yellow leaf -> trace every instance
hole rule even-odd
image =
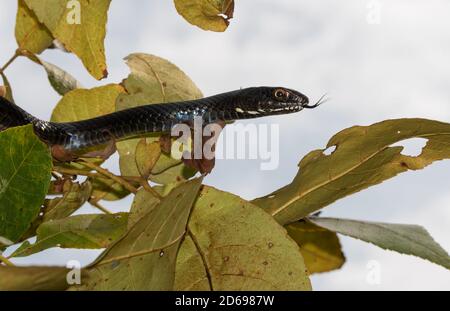
[[[18,9],[16,17],[15,34],[16,40],[18,44],[19,48],[23,49],[36,54],[39,54],[51,45],[53,40],[52,34],[50,32],[45,26],[39,22],[36,16],[27,6],[23,0],[18,0]]]
[[[309,273],[314,273],[325,272],[338,269],[344,264],[345,260],[337,234],[324,228],[319,227],[309,222],[297,222],[286,226],[289,235],[299,246]]]
[[[55,122],[70,122],[88,119],[114,112],[117,97],[124,92],[123,88],[119,85],[115,84],[109,84],[109,85],[88,89],[75,89],[69,92],[59,101],[52,114],[51,120]]]
[[[234,6],[234,0],[174,0],[175,6],[179,14],[185,18],[188,22],[201,28],[201,29],[214,31],[218,32],[222,32],[226,30],[229,24],[229,19],[233,18]]]
[[[146,139],[141,139],[138,144],[136,148],[136,155],[135,162],[136,160],[136,165],[140,174],[143,178],[147,179],[151,173],[152,170],[159,158],[161,154],[161,149],[159,143],[155,142],[147,143]]]
[[[75,54],[79,57],[90,74],[98,80],[107,76],[106,64],[104,46],[104,40],[106,33],[107,12],[110,4],[110,0],[98,0],[94,1],[84,0],[73,1],[61,0],[24,0],[26,4],[35,14],[40,22],[46,26],[51,33],[53,37],[57,39],[63,44],[65,49]]]
[[[7,267],[0,265],[0,291],[7,291],[42,290],[66,290],[69,286],[66,279],[67,274],[71,270],[61,267],[53,267],[47,266],[39,267],[35,266],[23,267],[13,267],[9,266]]]

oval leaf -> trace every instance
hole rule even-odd
[[[27,126],[11,128],[0,133],[0,237],[13,241],[17,241],[27,230],[32,222],[38,215],[39,211],[49,187],[51,178],[52,160],[48,147],[35,136],[32,125]]]
[[[23,49],[35,54],[39,54],[50,46],[51,46],[53,39],[52,35],[45,25],[41,24],[32,10],[30,10],[23,0],[18,0],[18,9],[16,17],[15,34],[16,40],[19,48]]]
[[[65,49],[75,54],[79,57],[90,74],[97,79],[101,79],[107,76],[104,46],[104,41],[106,30],[107,13],[111,0],[81,1],[53,0],[24,0],[28,8],[32,10],[37,17],[40,23],[44,24],[51,33],[54,38],[59,40],[63,44]]]
[[[54,221],[42,223],[37,230],[37,239],[35,243],[24,242],[10,257],[21,257],[28,256],[52,247],[83,249],[91,249],[106,248],[114,241],[125,233],[127,227],[128,217],[127,213],[112,214],[100,215],[96,214],[78,215]]]
[[[326,229],[371,243],[382,248],[392,250],[404,254],[413,255],[425,259],[449,269],[450,269],[450,257],[444,249],[437,243],[433,239],[423,227],[415,225],[395,224],[371,222],[343,219],[312,217],[308,219],[315,224]]]
[[[222,32],[226,30],[229,24],[229,20],[233,17],[234,7],[234,0],[174,0],[175,6],[179,14],[185,18],[188,22],[205,30],[209,30],[218,32]]]
[[[290,239],[285,230],[271,216],[252,204],[236,196],[204,185],[201,193],[192,212],[188,226],[188,234],[180,249],[177,263],[175,289],[182,290],[310,290],[311,286],[302,256],[296,243]]]

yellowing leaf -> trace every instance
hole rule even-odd
[[[41,267],[32,266],[26,267],[7,267],[0,265],[0,291],[16,291],[61,290],[66,290],[69,286],[67,282],[67,273],[71,270],[61,267],[47,267],[49,266]]]
[[[18,0],[18,9],[16,17],[15,34],[16,40],[18,44],[19,48],[23,49],[36,54],[39,54],[47,48],[52,44],[53,38],[49,30],[42,24],[38,20],[36,16],[27,6],[23,0]]]
[[[320,227],[308,222],[297,222],[286,226],[289,235],[299,246],[309,273],[314,273],[325,272],[338,269],[344,264],[345,258],[342,252],[340,243],[336,233]]]
[[[94,264],[86,269],[90,279],[74,289],[101,290],[173,290],[176,255],[180,244],[184,236],[187,222],[191,209],[201,185],[201,179],[196,179],[185,183],[176,188],[155,207],[153,207],[130,228],[126,235],[115,243],[104,252]],[[147,204],[144,200],[141,204]]]
[[[218,32],[222,32],[226,30],[229,24],[229,19],[233,18],[234,6],[234,0],[174,0],[175,6],[179,14],[183,16],[188,22],[205,30],[209,30]]]
[[[326,148],[336,147],[335,151],[330,155],[323,154],[323,150],[316,150],[311,152],[303,158],[299,165],[299,171],[292,183],[264,197],[256,199],[252,203],[264,208],[282,224],[290,223],[300,219],[328,205],[341,198],[382,182],[408,170],[420,170],[435,161],[450,158],[450,124],[424,119],[398,119],[385,121],[368,126],[355,126],[344,130],[332,137]],[[392,144],[415,137],[428,139],[427,143],[419,156],[415,157],[400,154],[403,148],[398,146],[392,148]]]
[[[394,224],[362,221],[343,219],[312,217],[308,219],[315,224],[326,229],[359,239],[373,244],[382,248],[392,250],[404,254],[413,255],[425,259],[449,269],[450,269],[450,257],[444,249],[437,243],[433,239],[424,228],[416,225]]]
[[[131,70],[131,74],[124,80],[123,85],[128,93],[120,95],[117,101],[117,110],[121,110],[147,104],[171,102],[202,98],[202,93],[187,75],[177,67],[168,61],[153,55],[138,53],[129,55],[126,59],[127,63]],[[150,180],[164,184],[176,181],[178,179],[187,179],[193,175],[193,171],[188,169],[178,160],[171,159],[168,155],[162,154],[153,168]],[[120,157],[120,169],[123,176],[139,176],[139,171],[136,164],[136,147],[141,139],[129,139],[129,140],[118,142],[117,147]],[[147,143],[157,142],[159,138],[158,134],[152,134],[150,138],[147,138]],[[165,171],[171,168],[170,175]]]
[[[93,77],[100,79],[107,76],[104,46],[104,41],[106,30],[107,12],[110,4],[110,0],[98,0],[94,1],[84,0],[73,1],[61,0],[24,0],[28,8],[32,10],[42,24],[44,24],[51,33],[53,37],[57,39],[64,45],[65,49],[77,55],[82,61],[84,65]]]
[[[50,184],[52,163],[49,148],[34,135],[33,127],[29,125],[27,126],[10,128],[0,133],[0,236],[14,242],[16,241],[24,234],[38,214]]]
[[[59,101],[52,114],[51,120],[55,122],[67,122],[83,120],[111,113],[115,111],[115,103],[118,96],[123,93],[123,89],[120,85],[112,84],[107,85],[90,89],[76,89],[68,93]]]
[[[135,156],[136,165],[141,176],[146,179],[150,176],[151,172],[159,158],[161,154],[161,149],[159,143],[155,142],[147,143],[146,139],[141,139],[138,144],[136,148],[136,158]]]
[[[116,214],[98,214],[78,215],[54,221],[45,222],[40,225],[37,230],[37,239],[35,243],[31,244],[27,241],[22,244],[10,257],[19,257],[28,256],[52,247],[86,249],[92,249],[105,248],[125,233],[127,227],[128,213],[118,213]]]
[[[302,256],[296,243],[287,235],[286,230],[277,223],[271,216],[252,204],[236,196],[204,185],[189,220],[187,236],[180,248],[177,264],[175,286],[175,290],[310,290],[311,286]]]

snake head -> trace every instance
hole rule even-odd
[[[246,114],[246,117],[256,117],[280,114],[294,113],[300,111],[304,108],[314,108],[310,106],[308,97],[298,91],[281,87],[254,87],[241,90],[241,96],[242,102],[238,103],[240,108],[238,110]],[[240,109],[244,107],[247,109]]]

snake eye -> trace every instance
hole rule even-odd
[[[282,89],[277,89],[274,91],[274,95],[275,99],[280,100],[280,101],[285,99],[289,96],[288,95],[287,91],[286,91]]]

